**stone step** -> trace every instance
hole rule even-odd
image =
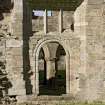
[[[72,103],[72,101],[33,101],[27,104],[32,105],[72,105],[69,103]]]
[[[25,105],[65,105],[66,102],[66,105],[68,104],[69,105],[70,102],[75,102],[73,101],[78,100],[76,99],[72,96],[69,95],[55,96],[44,95],[36,96],[32,95],[34,96],[31,95],[27,95],[29,96],[21,97],[22,96],[19,97],[18,95],[18,100],[19,98],[18,103],[26,103]],[[23,105],[25,104],[21,104]]]
[[[28,97],[28,102],[26,102],[30,105],[71,105],[69,104],[75,101],[75,98],[71,96],[37,96],[35,97],[30,97],[30,100]]]
[[[32,96],[28,97],[28,100],[32,102],[33,101],[46,101],[44,102],[51,101],[68,101],[76,99],[75,98],[71,96],[65,96],[67,95],[61,96],[49,96],[45,95],[43,96]]]

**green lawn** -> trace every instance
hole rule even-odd
[[[103,102],[90,102],[92,103],[86,102],[57,102],[59,103],[55,103],[51,104],[52,103],[48,104],[44,104],[47,105],[105,105],[105,103]],[[29,104],[25,103],[23,104],[18,104],[21,105],[37,105],[35,104],[33,104],[29,103],[31,104],[27,103]],[[44,105],[42,104],[37,104],[39,105]]]

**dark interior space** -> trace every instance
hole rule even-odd
[[[59,45],[56,51],[57,60],[56,58],[55,63],[55,69],[56,67],[55,77],[48,79],[47,78],[47,67],[45,57],[45,55],[42,47],[39,54],[39,61],[41,61],[41,63],[39,67],[39,95],[59,95],[66,94],[66,69],[67,68],[63,67],[64,68],[60,67],[60,63],[58,62],[63,62],[63,64],[65,64],[65,60],[61,61],[60,57],[63,56],[65,59],[65,55],[66,55],[64,50],[62,46],[60,45]]]

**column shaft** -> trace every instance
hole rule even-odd
[[[60,9],[59,14],[59,32],[62,33],[63,27],[63,13],[62,9]]]
[[[44,15],[44,33],[46,34],[48,31],[48,27],[47,14],[47,10],[45,8]]]
[[[47,71],[46,70],[47,74],[47,80],[48,80],[55,77],[56,70],[55,69],[55,61],[49,60],[46,61],[46,65]]]

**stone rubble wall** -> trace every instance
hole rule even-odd
[[[14,6],[13,11],[12,9],[10,13],[6,13],[2,14],[4,18],[0,23],[0,60],[6,61],[6,70],[8,73],[8,77],[12,84],[12,88],[8,89],[8,94],[17,95],[22,97],[30,94],[34,94],[36,95],[38,86],[36,86],[38,82],[37,77],[36,79],[37,74],[35,70],[36,70],[35,59],[38,55],[35,53],[40,45],[49,40],[52,41],[58,41],[58,43],[62,44],[64,48],[70,57],[66,60],[71,61],[66,65],[68,70],[66,77],[67,76],[68,76],[67,81],[67,88],[70,95],[72,95],[78,99],[85,100],[105,100],[105,76],[104,78],[105,70],[104,66],[105,64],[105,59],[104,55],[105,49],[105,34],[104,36],[105,26],[104,22],[105,16],[105,4],[103,0],[84,0],[80,6],[73,12],[74,11],[64,11],[63,13],[64,31],[61,33],[58,32],[58,11],[53,11],[53,16],[48,18],[49,24],[48,23],[49,31],[46,35],[42,30],[43,28],[43,22],[42,18],[33,19],[32,21],[31,12],[25,0],[14,0]],[[71,30],[71,25],[74,24],[74,30]],[[33,29],[32,31],[30,30]],[[39,32],[36,31],[38,30]]]

